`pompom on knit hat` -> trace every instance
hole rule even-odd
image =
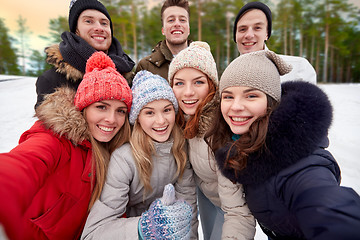
[[[110,21],[110,25],[112,36],[113,34],[113,30],[112,21],[110,16],[106,8],[100,1],[96,0],[71,0],[69,10],[69,17],[68,19],[70,32],[74,33],[76,32],[78,19],[81,13],[86,10],[90,9],[97,10],[104,14],[109,20]]]
[[[270,8],[265,4],[261,2],[249,2],[242,7],[238,13],[235,19],[233,29],[233,39],[236,44],[236,36],[237,28],[237,24],[240,19],[247,11],[255,9],[261,10],[265,15],[267,19],[267,29],[268,39],[270,38],[272,29],[272,14]]]
[[[273,52],[268,50],[264,50],[243,54],[238,57],[230,63],[223,73],[220,80],[219,89],[220,95],[227,87],[242,86],[251,87],[260,90],[273,98],[279,102],[281,98],[281,87],[280,76],[290,72],[292,70],[292,66],[284,61],[282,58]]]
[[[93,103],[104,100],[112,100],[114,99],[122,101],[126,104],[129,113],[131,108],[132,98],[132,93],[130,88],[125,78],[121,74],[116,71],[115,65],[111,58],[102,51],[98,51],[93,54],[87,61],[86,68],[86,72],[77,90],[74,101],[75,106],[81,111],[83,109]]]
[[[142,70],[137,73],[134,78],[132,84],[133,103],[130,110],[129,119],[130,124],[134,124],[140,112],[144,106],[153,101],[158,100],[165,99],[170,101],[173,105],[176,113],[178,110],[178,103],[172,89],[168,83],[167,80],[160,76],[145,70]]]
[[[193,68],[199,70],[208,76],[215,85],[216,87],[218,84],[218,75],[215,61],[210,51],[210,46],[205,42],[199,41],[195,41],[190,44],[187,48],[183,50],[177,55],[173,59],[170,64],[169,68],[168,79],[171,87],[173,84],[173,79],[176,72],[184,68]]]

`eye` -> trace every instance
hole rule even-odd
[[[169,108],[165,108],[164,111],[165,113],[172,112],[173,111],[173,107],[167,107]]]
[[[249,93],[246,97],[250,99],[257,98],[259,97],[259,95],[255,93]]]
[[[91,21],[93,20],[87,19],[86,18],[84,22],[89,24],[93,22]]]
[[[240,28],[239,27],[238,32],[245,32],[247,30],[244,28]]]
[[[205,84],[205,81],[201,80],[198,80],[194,82],[196,83],[194,84],[198,85]]]
[[[223,94],[222,97],[222,99],[227,100],[235,98],[231,95],[229,94]]]
[[[183,86],[185,84],[182,82],[176,82],[175,81],[174,86]]]
[[[108,26],[109,24],[109,23],[105,21],[101,23],[103,26]]]
[[[118,113],[122,115],[125,115],[127,112],[128,111],[122,108],[121,108],[117,110]]]
[[[96,108],[102,110],[106,110],[106,106],[104,105],[97,105]]]
[[[145,115],[153,115],[154,113],[154,111],[150,110],[146,110],[145,113]]]

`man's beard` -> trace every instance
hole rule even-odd
[[[180,45],[182,45],[187,42],[187,39],[182,39],[172,40],[166,39],[166,42],[171,45],[175,46]]]

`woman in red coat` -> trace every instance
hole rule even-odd
[[[4,228],[7,236],[11,239],[79,239],[87,217],[88,211],[94,202],[98,198],[105,180],[107,166],[111,152],[129,139],[130,129],[127,115],[131,106],[132,96],[131,91],[126,81],[116,70],[114,64],[108,56],[102,52],[97,52],[87,61],[86,72],[77,92],[67,87],[62,87],[52,94],[47,95],[45,100],[36,110],[36,115],[39,120],[27,131],[23,133],[19,141],[19,145],[9,152],[0,154],[0,223]]]

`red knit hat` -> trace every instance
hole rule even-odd
[[[129,112],[130,112],[132,100],[132,92],[125,78],[120,74],[116,70],[114,62],[104,52],[98,51],[93,54],[87,61],[86,68],[86,72],[77,90],[74,101],[75,106],[81,111],[86,107],[95,102],[103,100],[107,100],[116,99],[124,102],[127,106]]]

